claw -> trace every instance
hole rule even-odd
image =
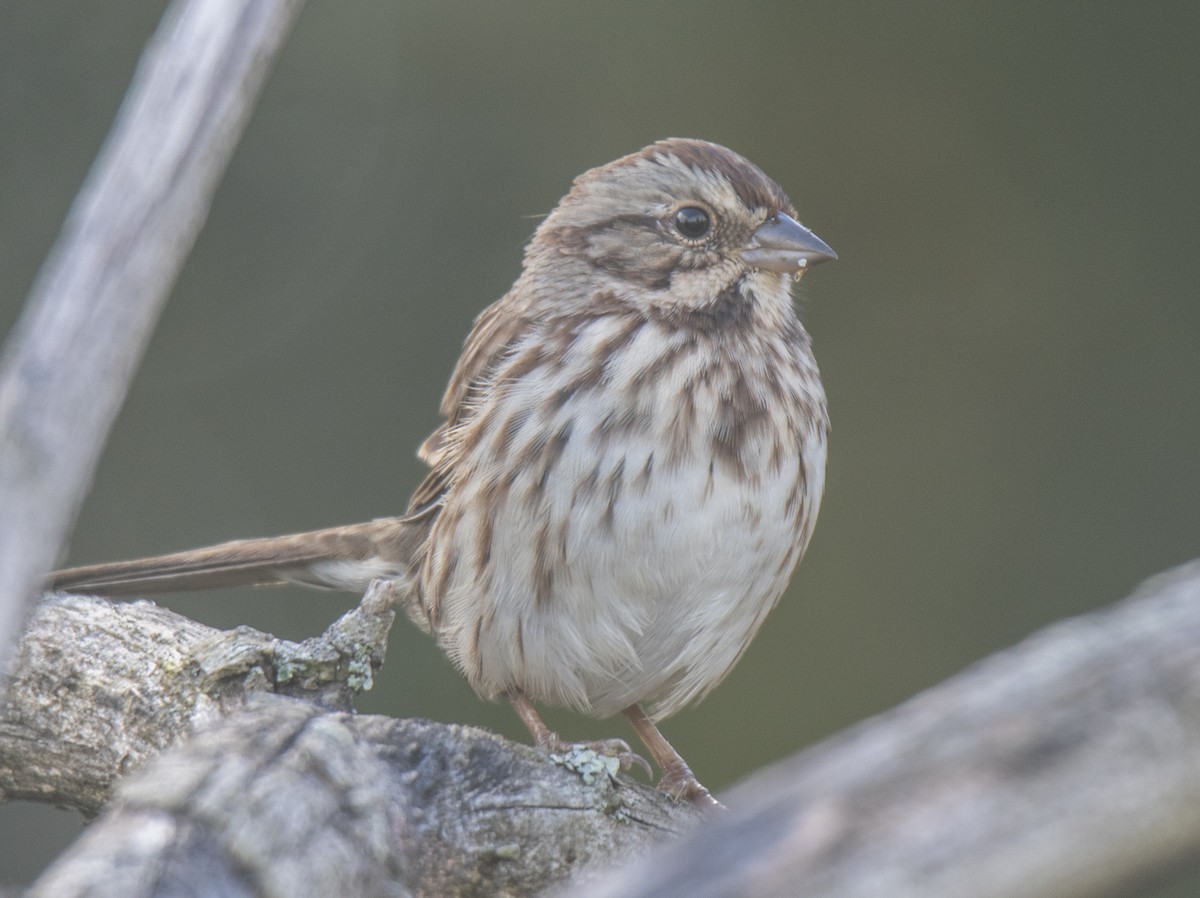
[[[623,771],[628,771],[635,765],[641,768],[652,782],[653,779],[653,771],[649,762],[645,758],[631,751],[627,755],[621,757]]]
[[[638,705],[631,705],[624,712],[664,773],[656,787],[676,800],[687,800],[696,805],[717,808],[725,808],[696,778],[684,760],[663,736],[654,723]]]

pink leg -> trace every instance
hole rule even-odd
[[[623,711],[663,773],[657,788],[677,799],[686,799],[697,805],[724,807],[696,778],[684,760],[663,736],[652,721],[636,703]]]

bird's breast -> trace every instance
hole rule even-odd
[[[536,699],[608,715],[634,702],[656,701],[661,717],[711,688],[733,664],[783,589],[809,538],[823,486],[826,429],[823,396],[810,359],[788,356],[788,347],[777,347],[749,362],[732,351],[610,321],[583,335],[554,364],[526,367],[519,378],[498,381],[493,402],[476,416],[471,452],[464,458],[432,536],[425,589],[438,605],[440,639],[477,689],[489,695],[517,685]]]

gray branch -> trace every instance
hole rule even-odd
[[[325,712],[308,702],[259,701],[208,730],[119,789],[115,804],[35,886],[29,897],[111,896],[125,898],[170,894],[183,881],[192,896],[411,895],[501,896],[533,894],[572,875],[585,877],[610,866],[616,858],[635,858],[665,835],[676,833],[696,818],[696,810],[666,802],[649,788],[602,779],[586,784],[575,772],[550,764],[541,752],[475,729],[408,720]]]
[[[378,583],[360,606],[316,639],[293,645],[245,629],[219,634],[149,605],[55,598],[41,609],[23,646],[8,704],[0,709],[0,782],[7,791],[94,809],[126,768],[139,765],[92,828],[38,882],[34,895],[164,895],[185,879],[192,894],[292,895],[300,882],[315,884],[308,894],[525,895],[645,853],[654,842],[694,828],[699,814],[623,777],[580,775],[590,761],[584,753],[565,764],[478,730],[336,712],[381,660],[390,615],[387,587]],[[1056,625],[880,716],[770,769],[726,798],[734,811],[583,894],[591,896],[877,895],[901,898],[1112,895],[1113,890],[1200,854],[1200,561],[1150,581],[1136,596],[1110,609]],[[310,700],[250,699],[259,692],[289,692]],[[86,630],[98,624],[103,632],[89,644]]]
[[[176,0],[146,49],[109,137],[74,204],[0,358],[0,586],[0,671],[4,668],[46,571],[57,562],[111,426],[162,306],[207,215],[212,195],[301,0]]]
[[[19,648],[0,706],[0,800],[16,798],[45,801],[94,814],[109,798],[115,780],[172,745],[239,708],[248,696],[266,692],[306,698],[323,707],[349,711],[353,693],[369,687],[373,672],[383,661],[387,633],[394,619],[390,586],[382,581],[373,585],[357,608],[347,613],[319,637],[295,644],[246,627],[220,632],[148,602],[113,603],[95,597],[55,596],[39,605]]]

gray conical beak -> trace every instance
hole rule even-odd
[[[748,245],[740,254],[743,260],[752,267],[782,273],[798,273],[817,263],[838,259],[834,250],[807,228],[781,211],[767,221],[754,232]]]

